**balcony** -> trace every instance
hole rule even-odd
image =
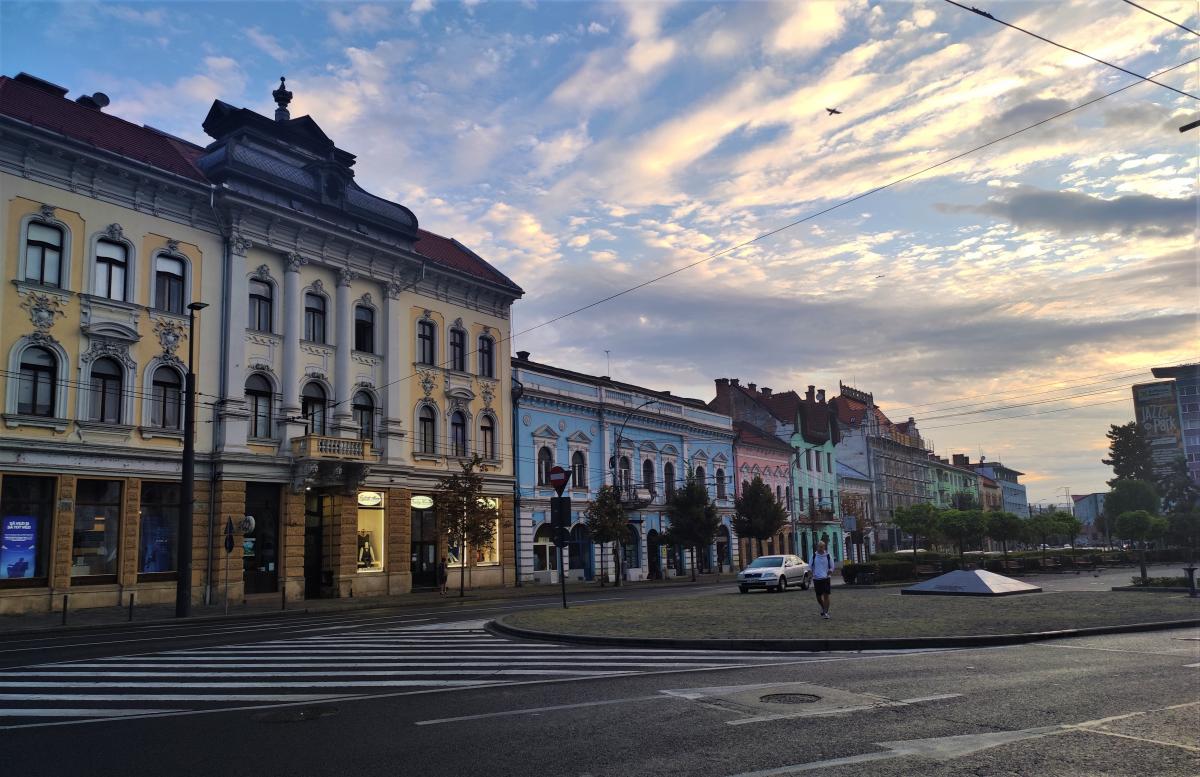
[[[634,510],[640,509],[645,507],[652,503],[656,496],[655,492],[648,488],[632,486],[621,485],[618,490],[620,502],[624,508]]]
[[[369,440],[311,435],[305,435],[291,440],[293,458],[320,461],[344,461],[366,463],[371,463],[377,460]]]

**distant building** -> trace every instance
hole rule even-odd
[[[1003,496],[1001,488],[998,482],[991,478],[984,475],[980,474],[980,487],[981,503],[982,509],[986,512],[1003,511]]]
[[[1193,482],[1200,484],[1200,362],[1167,367],[1155,368],[1151,371],[1156,378],[1168,378],[1174,380],[1179,422],[1182,428],[1182,437],[1183,453]]]
[[[930,454],[929,469],[930,477],[929,494],[931,502],[940,509],[971,509],[983,507],[979,473],[972,469],[951,463],[947,459]],[[960,454],[955,454],[956,461],[964,457]]]
[[[843,518],[843,526],[848,533],[849,538],[848,557],[860,561],[865,560],[875,549],[875,534],[872,529],[876,524],[872,498],[872,481],[867,475],[851,467],[844,462],[838,461],[836,465],[839,497]]]
[[[740,497],[744,490],[755,477],[760,477],[779,503],[784,505],[788,512],[788,522],[776,536],[763,540],[762,553],[769,554],[795,552],[795,543],[792,531],[792,503],[790,487],[791,446],[773,435],[746,421],[734,420],[733,424],[736,435],[734,441],[734,485],[735,497]],[[759,555],[759,547],[751,538],[743,538],[738,545],[742,552],[742,564]]]
[[[1072,495],[1073,504],[1072,508],[1073,514],[1083,525],[1081,536],[1085,539],[1092,542],[1104,539],[1104,533],[1100,527],[1100,519],[1102,518],[1106,493],[1099,492],[1085,495]]]
[[[990,462],[981,457],[979,462],[971,463],[968,456],[957,453],[953,459],[956,466],[970,468],[994,481],[999,485],[1001,493],[1001,510],[1025,517],[1031,514],[1024,485],[1019,482],[1019,477],[1025,473],[1006,467],[1001,462]]]

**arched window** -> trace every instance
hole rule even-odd
[[[723,469],[718,468],[715,473],[716,487],[717,499],[726,499],[726,494],[725,473]]]
[[[655,492],[655,474],[653,460],[647,459],[643,461],[642,470],[642,487]]]
[[[622,456],[619,461],[619,478],[620,488],[624,490],[632,487],[631,466],[630,458]]]
[[[155,274],[155,305],[157,309],[176,314],[183,314],[185,306],[184,298],[185,274],[184,262],[180,258],[167,255],[161,255],[156,259]]]
[[[780,485],[776,485],[776,501],[781,504],[783,500],[782,488]]]
[[[453,455],[457,457],[465,457],[467,454],[467,434],[465,417],[462,412],[455,411],[451,417],[451,426],[452,448]]]
[[[466,362],[466,332],[461,329],[455,328],[450,330],[451,369],[457,371],[462,372],[466,371],[465,360]]]
[[[375,422],[375,409],[372,397],[365,390],[355,393],[352,404],[352,409],[359,432],[360,439],[370,441],[374,440]]]
[[[55,404],[57,385],[57,361],[54,355],[46,349],[38,347],[25,349],[21,355],[17,410],[18,414],[51,417],[55,414]]]
[[[254,331],[267,332],[272,332],[273,310],[273,288],[271,284],[265,281],[252,278],[249,282],[249,315],[248,328]]]
[[[549,484],[549,471],[554,466],[553,461],[553,453],[549,447],[543,446],[538,450],[537,465],[537,484],[543,486]]]
[[[323,436],[327,431],[326,417],[327,401],[326,392],[318,383],[310,382],[303,388],[301,405],[302,415],[308,420],[308,434]]]
[[[418,324],[418,360],[420,364],[432,365],[436,364],[436,344],[435,340],[436,334],[435,324],[428,320],[421,320]]]
[[[374,340],[374,310],[364,305],[357,305],[355,311],[354,350],[367,353],[375,353]]]
[[[488,459],[496,459],[495,432],[495,423],[491,416],[485,415],[481,418],[480,425],[480,453],[483,458]]]
[[[640,567],[640,537],[636,528],[631,524],[627,524],[626,529],[626,535],[624,539],[624,552],[623,565],[625,569],[635,569]]]
[[[120,365],[110,358],[103,358],[96,361],[92,367],[90,387],[90,420],[116,424],[122,424],[122,393],[123,373]]]
[[[664,482],[664,489],[666,498],[670,499],[675,494],[675,469],[673,464],[669,462],[664,464],[663,472]]]
[[[96,246],[95,270],[93,293],[97,296],[122,301],[126,300],[126,275],[128,263],[128,250],[125,245],[107,240],[98,240]]]
[[[571,463],[572,473],[572,483],[574,488],[586,488],[588,485],[587,478],[586,455],[581,451],[575,451],[572,455]]]
[[[272,424],[273,420],[273,400],[271,386],[265,377],[256,374],[249,377],[246,382],[245,391],[250,418],[249,438],[269,438],[273,436]]]
[[[420,452],[427,454],[436,454],[436,419],[434,409],[428,406],[423,406],[419,415],[419,435],[418,439]]]
[[[705,482],[706,476],[705,468],[702,466],[696,466],[694,472],[694,478],[696,482],[702,486],[707,494],[707,483]]]
[[[152,396],[150,426],[169,429],[182,429],[183,386],[180,373],[172,367],[160,366],[154,373],[152,380]]]
[[[304,339],[311,342],[323,344],[327,342],[326,327],[327,304],[325,297],[318,293],[307,292],[305,298]]]
[[[494,352],[494,340],[489,336],[484,335],[479,338],[478,343],[479,369],[479,374],[484,377],[495,377]]]
[[[27,227],[25,249],[26,255],[25,280],[55,287],[61,287],[63,283],[62,273],[63,233],[60,228],[37,222],[30,222]]]

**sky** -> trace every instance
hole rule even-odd
[[[1032,502],[1064,502],[1067,495],[1104,490],[1107,425],[1133,419],[1130,384],[1150,379],[1149,367],[1200,360],[1197,185],[1200,130],[1177,132],[1200,113],[1195,100],[1061,49],[944,2],[515,2],[414,0],[402,3],[0,3],[0,65],[7,76],[24,70],[81,93],[106,92],[109,112],[207,145],[200,125],[214,98],[272,114],[271,91],[286,74],[293,117],[309,114],[340,147],[357,155],[357,182],[414,210],[423,228],[460,239],[526,290],[513,309],[515,344],[538,361],[708,400],[718,376],[783,391],[813,384],[833,395],[841,382],[869,392],[894,421],[912,416],[938,454],[984,455],[1023,472]],[[995,17],[1148,76],[1200,56],[1200,38],[1120,0],[1027,3],[972,0]],[[878,192],[873,190],[1129,84],[1124,91]],[[1140,0],[1140,6],[1200,30],[1200,6],[1193,0]],[[1186,92],[1200,93],[1200,65],[1192,63],[1155,79]],[[633,287],[634,291],[546,325],[557,317]]]

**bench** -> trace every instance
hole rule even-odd
[[[1019,559],[1009,559],[1002,562],[1002,568],[1005,573],[1020,573],[1025,571],[1025,565],[1023,560]]]
[[[918,578],[927,577],[933,577],[941,574],[940,565],[936,566],[928,564],[919,564],[915,566],[915,573]]]
[[[1061,571],[1062,565],[1057,561],[1051,558],[1047,558],[1040,561],[1041,569],[1048,572],[1053,571]]]
[[[1096,565],[1094,557],[1086,557],[1082,558],[1074,558],[1070,564],[1076,569],[1077,574],[1083,570],[1094,570]]]

